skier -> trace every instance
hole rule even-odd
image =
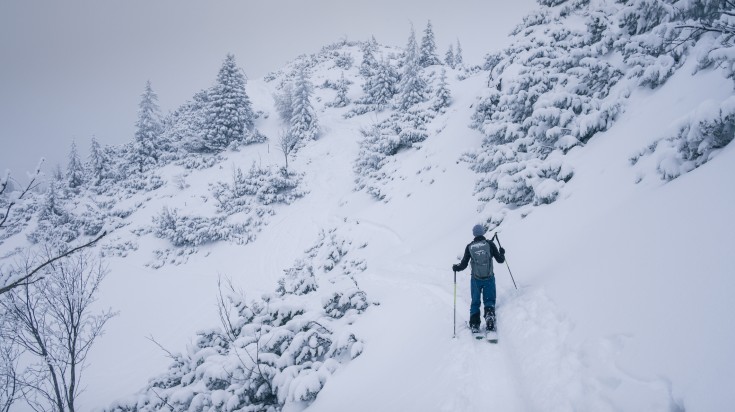
[[[452,268],[456,272],[464,270],[471,261],[471,294],[470,317],[470,327],[473,333],[479,333],[481,321],[480,316],[480,300],[482,294],[484,309],[484,316],[488,331],[495,331],[495,312],[496,290],[492,258],[502,264],[505,260],[505,250],[501,247],[499,252],[494,243],[484,237],[486,230],[483,225],[477,224],[472,229],[474,240],[466,246],[463,258],[459,264],[454,264]]]

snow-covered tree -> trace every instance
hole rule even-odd
[[[335,60],[335,66],[344,70],[349,70],[352,66],[354,62],[354,59],[349,52],[342,52]]]
[[[313,402],[333,374],[342,366],[363,353],[363,343],[340,319],[347,317],[352,322],[371,305],[365,292],[361,290],[355,277],[365,270],[366,262],[357,255],[359,248],[331,231],[321,233],[319,241],[289,268],[285,270],[274,292],[258,297],[246,297],[231,286],[220,290],[217,299],[220,326],[199,331],[184,353],[171,354],[172,361],[167,371],[150,380],[146,388],[135,397],[113,404],[107,411],[112,412],[170,410],[175,412],[224,410],[278,412],[288,403],[303,409]]]
[[[448,85],[447,80],[446,69],[442,69],[439,84],[436,90],[434,98],[433,108],[436,110],[441,110],[449,106],[452,100],[450,91]]]
[[[291,119],[293,115],[293,87],[291,82],[285,82],[282,86],[281,91],[273,95],[276,110],[278,111],[279,115],[284,122],[290,124]]]
[[[84,168],[81,161],[74,140],[72,142],[68,158],[67,168],[65,175],[67,186],[71,189],[77,189],[84,184],[85,178]]]
[[[93,185],[98,186],[108,175],[107,169],[109,166],[109,159],[106,158],[105,152],[95,137],[92,136],[89,153],[85,167],[86,171],[87,179]]]
[[[371,77],[371,86],[366,97],[365,102],[374,106],[379,110],[385,108],[397,93],[398,75],[392,65],[387,61],[383,59],[376,67]]]
[[[191,100],[183,104],[167,117],[164,123],[164,140],[175,147],[179,147],[188,152],[192,152],[196,153],[209,151],[208,147],[204,139],[204,133],[206,121],[206,113],[209,102],[209,90],[201,90],[195,94]]]
[[[278,147],[280,151],[284,154],[285,161],[285,165],[284,169],[288,172],[288,159],[290,154],[296,146],[297,140],[286,130],[282,130],[279,134]]]
[[[446,65],[452,68],[456,67],[455,66],[455,57],[454,53],[453,44],[450,44],[448,49],[446,53],[445,54],[445,59],[444,61]]]
[[[139,172],[143,172],[145,168],[156,163],[159,157],[160,141],[162,130],[160,111],[157,102],[158,98],[152,88],[150,81],[147,81],[144,92],[141,96],[141,100],[139,106],[134,143],[134,148],[131,154],[131,162],[136,165]]]
[[[463,50],[460,43],[459,39],[458,38],[456,45],[456,49],[454,55],[454,63],[453,68],[461,68],[463,65]]]
[[[422,67],[427,67],[433,65],[442,64],[436,52],[436,44],[431,21],[429,20],[424,31],[424,35],[422,38],[419,57],[419,65]]]
[[[107,273],[105,268],[88,250],[70,257],[58,258],[43,269],[43,275],[28,283],[7,293],[0,302],[0,309],[15,328],[13,342],[33,361],[25,362],[23,376],[23,397],[32,410],[72,412],[78,409],[87,357],[97,338],[102,335],[105,324],[116,314],[110,310],[100,310],[96,302],[101,283]],[[62,256],[62,250],[55,256]],[[50,254],[47,259],[54,259]]]
[[[414,30],[412,26],[405,52],[404,50],[403,67],[403,71],[399,87],[399,93],[396,108],[405,112],[412,106],[425,100],[425,94],[427,86],[425,81],[421,78],[421,67],[419,64],[419,58]]]
[[[369,77],[372,71],[375,67],[377,65],[377,61],[374,55],[375,49],[375,44],[371,41],[367,41],[362,46],[362,51],[363,55],[362,60],[359,71],[362,76],[366,78]]]
[[[700,68],[719,65],[729,77],[733,72],[732,33],[727,33],[727,22],[732,21],[735,7],[731,1],[688,1],[674,2],[655,0],[618,1],[614,0],[576,1],[543,0],[539,9],[531,12],[513,32],[514,42],[502,53],[487,56],[484,68],[491,73],[485,95],[476,106],[473,125],[486,135],[481,149],[467,154],[471,167],[482,176],[475,186],[479,199],[484,202],[496,201],[512,206],[531,204],[538,205],[553,202],[573,174],[564,157],[573,147],[584,144],[600,132],[610,128],[623,110],[629,93],[638,87],[658,88],[685,64],[694,44]],[[692,169],[721,148],[721,139],[702,139],[729,129],[732,120],[730,108],[725,105],[718,111],[713,109],[693,124],[682,126],[679,136],[658,143],[661,157],[668,160],[658,166],[662,175],[671,178]],[[506,74],[506,68],[522,61],[521,70]],[[713,31],[701,28],[720,20],[721,28]],[[707,41],[697,43],[706,32]],[[609,60],[610,55],[618,56],[619,60]]]
[[[346,106],[351,102],[347,96],[348,88],[348,83],[344,76],[344,72],[342,72],[340,79],[337,83],[337,94],[335,100],[332,104],[333,107],[344,107]]]
[[[203,134],[203,142],[209,150],[214,152],[223,150],[233,143],[238,142],[249,143],[248,137],[252,131],[255,116],[252,109],[250,100],[245,90],[246,80],[244,73],[236,64],[234,55],[228,54],[219,71],[216,84],[208,93],[208,103],[205,114],[205,120]]]
[[[298,145],[304,145],[307,141],[317,139],[319,132],[319,128],[316,113],[311,103],[311,97],[313,92],[313,88],[307,73],[306,68],[301,68],[299,71],[293,87],[292,115],[291,115],[289,132],[293,137],[299,141]]]

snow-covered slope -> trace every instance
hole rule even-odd
[[[692,77],[684,70],[658,91],[633,95],[629,108],[615,126],[569,156],[576,170],[567,198],[535,210],[525,217],[510,215],[499,232],[520,290],[514,290],[505,266],[498,269],[500,343],[497,347],[469,340],[465,324],[469,302],[467,273],[459,274],[457,307],[458,339],[453,339],[453,281],[450,265],[456,262],[470,236],[470,227],[479,220],[472,190],[475,176],[457,159],[480,140],[479,134],[466,127],[482,76],[450,81],[455,101],[446,115],[437,117],[429,128],[437,130],[419,149],[400,154],[401,179],[391,183],[392,201],[378,203],[363,192],[354,192],[350,170],[358,148],[359,122],[343,119],[337,110],[319,113],[324,132],[321,138],[298,154],[292,167],[305,172],[309,195],[290,206],[279,209],[254,243],[243,246],[220,244],[206,247],[183,265],[152,270],[141,267],[149,248],[141,245],[137,258],[113,259],[103,301],[121,312],[97,347],[89,372],[87,402],[99,405],[134,391],[169,362],[159,348],[143,338],[150,335],[169,350],[181,350],[196,329],[217,325],[215,302],[217,274],[225,274],[250,295],[272,291],[279,274],[312,243],[322,228],[346,229],[356,242],[366,242],[365,258],[369,269],[357,277],[360,286],[379,306],[370,307],[352,328],[365,342],[365,352],[331,378],[309,410],[478,410],[491,403],[502,410],[677,410],[715,410],[733,401],[725,389],[734,377],[725,365],[733,361],[734,334],[726,325],[726,315],[732,308],[725,294],[734,286],[727,252],[735,246],[728,235],[735,227],[729,208],[734,193],[722,187],[734,164],[731,146],[707,165],[667,185],[630,165],[628,157],[705,99],[726,99],[730,84],[716,72],[705,72]],[[190,178],[191,191],[230,169],[231,164],[245,165],[253,160],[279,162],[282,155],[263,143],[229,155],[223,166]],[[268,101],[267,84],[251,82],[251,96],[261,109]],[[193,195],[186,191],[157,202],[179,205]],[[279,127],[273,117],[258,126],[268,135]],[[145,208],[158,211],[161,206],[152,200]]]
[[[391,195],[382,202],[355,187],[353,168],[364,130],[388,117],[390,111],[345,118],[349,108],[326,108],[336,91],[317,87],[314,98],[322,132],[318,140],[308,143],[288,162],[291,169],[303,173],[306,195],[289,205],[275,205],[252,242],[244,244],[224,241],[197,246],[195,253],[178,256],[167,240],[130,230],[146,226],[167,206],[191,214],[208,214],[214,207],[208,184],[231,179],[234,168],[282,164],[283,159],[274,142],[282,127],[271,96],[277,92],[277,81],[253,80],[247,89],[255,109],[265,112],[255,126],[272,141],[225,152],[215,167],[191,171],[171,163],[157,172],[167,184],[118,206],[135,208],[132,224],[113,233],[116,242],[133,241],[137,247],[107,261],[110,273],[102,288],[99,304],[119,311],[93,349],[85,375],[86,391],[80,400],[83,410],[109,407],[111,401],[132,404],[152,395],[140,393],[151,377],[163,374],[172,361],[148,336],[173,353],[192,351],[196,331],[219,326],[217,303],[219,275],[229,277],[246,298],[272,297],[284,272],[320,239],[320,233],[332,230],[352,243],[343,251],[366,265],[350,274],[356,288],[367,296],[368,308],[326,325],[354,335],[361,345],[353,348],[354,357],[317,378],[318,394],[313,402],[304,402],[314,381],[305,379],[288,387],[284,410],[336,411],[343,410],[472,411],[476,410],[533,411],[601,410],[692,411],[726,410],[735,403],[735,331],[728,320],[735,307],[728,295],[735,287],[730,253],[735,247],[735,218],[730,210],[735,198],[729,179],[735,172],[735,147],[727,146],[706,164],[666,184],[649,161],[631,165],[630,158],[655,141],[670,135],[678,121],[707,101],[721,102],[732,96],[732,83],[716,69],[693,72],[691,62],[658,88],[633,91],[622,114],[610,128],[569,151],[565,159],[575,171],[558,200],[552,204],[516,210],[479,204],[473,193],[477,177],[460,158],[480,145],[484,136],[469,127],[481,90],[487,86],[486,74],[447,70],[453,104],[430,120],[427,140],[399,152],[389,163],[392,173],[381,189]],[[469,304],[469,274],[458,273],[455,301],[452,267],[471,238],[471,227],[497,214],[503,214],[498,231],[509,265],[497,265],[499,345],[471,340],[466,324]],[[328,79],[336,81],[343,72],[328,61],[315,65],[311,79],[316,86]],[[354,81],[349,98],[360,98],[357,66],[345,72]],[[327,276],[323,262],[332,258],[317,254],[313,272]],[[156,258],[153,250],[172,250],[167,259]],[[358,48],[346,45],[343,51],[359,57]],[[519,289],[514,288],[508,269],[512,270]],[[340,283],[328,277],[318,281]],[[187,185],[172,184],[182,178]]]

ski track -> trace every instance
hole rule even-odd
[[[394,297],[384,297],[379,307],[372,310],[383,312],[379,316],[392,316],[395,323],[420,326],[408,329],[415,332],[414,336],[404,338],[384,334],[363,336],[367,341],[365,359],[372,358],[371,351],[382,352],[382,343],[376,341],[388,338],[410,339],[419,342],[432,342],[431,354],[423,353],[428,362],[416,362],[411,355],[393,360],[397,376],[389,382],[371,384],[371,392],[378,393],[391,391],[376,385],[393,385],[397,382],[413,382],[427,386],[417,391],[426,395],[425,399],[398,404],[409,410],[467,411],[486,410],[490,404],[501,405],[504,411],[524,411],[525,407],[518,391],[517,375],[513,370],[501,332],[499,345],[474,339],[466,326],[469,304],[466,277],[457,288],[456,338],[452,338],[453,310],[454,299],[452,279],[448,277],[440,284],[434,275],[441,272],[422,265],[401,264],[397,269],[377,269],[363,278],[362,283],[370,296],[370,287],[391,289],[399,299],[413,302],[416,308],[431,308],[403,314],[399,313],[401,302],[393,302]],[[373,410],[376,405],[366,402],[355,402],[362,405],[353,410]],[[333,410],[317,402],[311,410]]]

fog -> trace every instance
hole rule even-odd
[[[259,78],[301,54],[317,52],[322,46],[342,39],[363,40],[373,35],[380,43],[404,46],[413,23],[419,40],[428,20],[432,22],[440,57],[451,43],[461,42],[466,63],[479,64],[487,52],[498,50],[507,45],[507,34],[535,4],[532,0],[513,1],[489,0],[428,1],[264,0],[217,1],[213,2],[180,0],[54,1],[1,0],[0,9],[0,174],[7,168],[22,184],[41,156],[47,158],[44,170],[48,175],[57,163],[64,167],[71,142],[75,140],[83,156],[93,135],[104,144],[118,144],[132,140],[140,95],[147,79],[151,81],[163,113],[175,108],[200,90],[211,85],[226,54],[232,52],[250,79]]]

